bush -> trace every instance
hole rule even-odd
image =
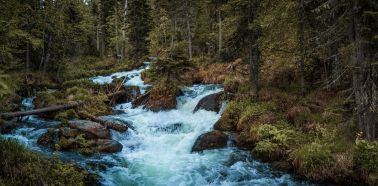
[[[24,147],[13,140],[8,140],[0,139],[0,159],[1,157],[0,166],[2,167],[0,170],[0,183],[7,185],[62,185],[81,185],[94,184],[95,181],[92,175],[85,171],[81,170],[72,164],[65,164],[56,159],[50,160],[41,157],[35,153],[28,151]],[[93,182],[88,183],[89,180]]]
[[[364,140],[358,139],[357,138],[355,147],[353,150],[353,161],[354,167],[361,169],[362,169],[362,172],[367,175],[363,175],[369,180],[365,180],[371,185],[377,185],[378,183],[378,141],[370,142]]]
[[[289,146],[289,142],[291,139],[291,135],[292,137],[295,132],[293,130],[284,128],[285,129],[278,129],[277,127],[270,125],[265,125],[267,124],[255,127],[251,129],[250,133],[255,136],[256,142],[257,140],[256,146],[253,151],[254,154],[266,160],[268,156],[269,160],[274,160],[279,159],[285,156],[286,156],[287,152],[286,152]]]

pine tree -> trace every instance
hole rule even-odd
[[[147,38],[151,28],[150,8],[146,0],[130,0],[129,2],[127,20],[129,23],[129,27],[128,38],[131,45],[130,57],[134,59],[139,59],[147,54],[148,54],[148,43]]]

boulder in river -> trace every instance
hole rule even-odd
[[[205,150],[216,149],[223,148],[227,146],[228,138],[227,134],[224,133],[220,131],[215,130],[201,135],[198,137],[192,148],[192,152],[199,152]]]
[[[123,147],[120,143],[114,140],[110,139],[94,138],[95,136],[88,135],[87,131],[82,130],[82,127],[73,129],[66,127],[55,129],[50,129],[38,139],[38,144],[57,150],[65,150],[78,151],[83,154],[88,154],[86,155],[92,154],[96,152],[113,153],[121,151]]]
[[[94,146],[96,151],[101,152],[110,153],[114,153],[122,151],[123,147],[118,141],[107,139],[100,139],[96,140],[90,141],[91,146]]]
[[[225,92],[220,92],[218,93],[212,94],[205,97],[201,99],[195,108],[193,112],[197,112],[199,109],[203,109],[209,111],[219,112],[222,104],[222,96],[224,93]]]
[[[79,130],[81,132],[86,134],[87,138],[92,139],[109,139],[111,138],[111,134],[109,129],[108,129],[102,125],[101,124],[90,121],[82,120],[77,120],[75,121],[71,121],[69,122],[69,126],[70,128]]]
[[[177,105],[176,95],[172,94],[153,94],[150,92],[147,93],[137,98],[132,102],[134,108],[142,105],[144,105],[144,108],[148,109],[152,111],[156,112],[160,111],[165,110],[175,109]]]

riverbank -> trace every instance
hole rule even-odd
[[[80,186],[91,185],[99,185],[96,176],[92,175],[82,168],[77,167],[74,162],[70,163],[64,163],[56,158],[49,159],[26,149],[23,145],[20,145],[17,141],[13,140],[0,139],[0,166],[2,167],[0,171],[0,185],[23,185],[27,183],[29,185],[69,185],[73,186],[76,185]]]

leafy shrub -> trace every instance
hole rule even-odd
[[[256,146],[253,151],[254,154],[259,156],[261,157],[268,156],[271,160],[280,158],[281,157],[286,155],[287,154],[286,150],[287,150],[289,146],[289,142],[295,132],[293,130],[284,128],[285,129],[279,129],[275,126],[265,124],[260,126],[254,127],[251,130],[251,134],[255,136],[256,142],[257,140]]]

